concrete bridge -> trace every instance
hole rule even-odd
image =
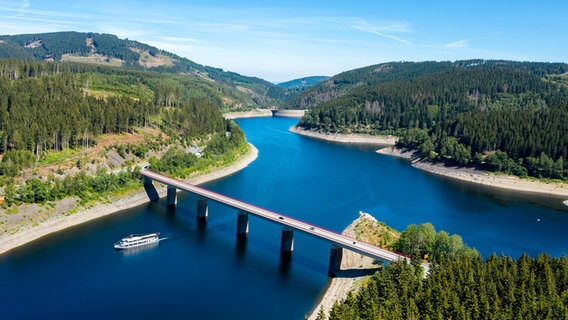
[[[208,215],[208,208],[207,201],[211,200],[238,209],[236,232],[238,238],[246,238],[248,234],[248,213],[283,226],[282,227],[281,250],[281,256],[291,256],[294,245],[293,230],[299,231],[324,240],[332,244],[330,255],[329,273],[332,277],[340,267],[342,256],[342,249],[347,249],[383,262],[397,262],[405,260],[410,262],[409,258],[403,255],[380,248],[314,225],[228,197],[224,195],[147,170],[142,170],[141,173],[144,177],[144,186],[151,201],[159,201],[159,196],[152,182],[155,181],[167,185],[167,206],[175,209],[177,198],[177,189],[201,196],[197,204],[197,221],[206,222]]]

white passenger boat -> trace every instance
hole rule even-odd
[[[160,241],[159,237],[159,233],[152,233],[150,234],[140,235],[132,234],[122,239],[114,244],[114,249],[120,250],[138,247],[150,244],[159,242]]]

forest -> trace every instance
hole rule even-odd
[[[348,320],[379,319],[568,319],[568,262],[565,256],[555,258],[543,253],[534,259],[524,254],[516,260],[503,255],[491,255],[484,261],[477,251],[466,246],[459,235],[449,235],[443,231],[437,232],[429,222],[424,224],[408,226],[390,246],[390,248],[411,256],[413,263],[391,263],[368,278],[343,301],[337,302],[327,316],[321,309],[316,319]],[[418,262],[425,258],[431,264],[427,276]]]
[[[96,138],[102,134],[128,132],[137,127],[151,125],[159,126],[168,133],[178,135],[184,138],[196,135],[213,133],[224,128],[224,121],[220,112],[220,98],[206,95],[210,93],[198,87],[183,89],[184,82],[152,81],[151,76],[147,77],[134,73],[119,74],[113,73],[77,73],[69,71],[61,71],[60,66],[71,67],[64,63],[42,63],[4,60],[0,67],[0,134],[0,152],[12,150],[29,150],[39,157],[46,150],[62,150],[66,148],[84,147],[95,142]],[[16,70],[23,70],[18,74]]]
[[[523,255],[516,260],[509,257],[492,255],[484,262],[481,257],[441,257],[436,266],[431,269],[428,276],[423,277],[421,268],[411,264],[400,263],[390,264],[382,271],[376,273],[364,283],[358,292],[349,295],[346,300],[335,305],[327,318],[320,312],[318,319],[344,320],[383,319],[545,319],[568,319],[568,262],[565,257],[553,258],[544,253],[535,258]]]
[[[374,68],[371,73],[380,73],[377,81],[366,80],[372,85],[350,85],[348,93],[315,105],[300,121],[298,126],[327,132],[385,134],[400,136],[399,147],[418,150],[421,156],[432,161],[442,161],[464,166],[479,166],[485,169],[518,175],[562,179],[568,178],[568,167],[563,164],[568,155],[568,125],[566,121],[568,114],[568,92],[563,75],[568,69],[564,64],[502,62],[418,63],[387,64]],[[340,76],[338,81],[333,78],[327,81],[354,83],[361,72],[369,77],[370,68]],[[337,95],[339,91],[330,90],[329,95]],[[402,72],[394,72],[398,66]],[[364,76],[358,81],[366,81]],[[413,65],[417,71],[412,73]]]
[[[102,135],[136,133],[142,128],[151,128],[161,133],[156,137],[147,137],[143,143],[113,146],[112,149],[124,158],[146,159],[149,150],[156,153],[169,146],[176,146],[162,158],[152,160],[156,168],[177,176],[186,175],[193,171],[224,161],[230,161],[247,147],[243,132],[232,122],[223,118],[221,113],[223,96],[219,94],[215,85],[207,85],[194,77],[67,62],[41,62],[17,60],[0,60],[0,186],[4,186],[3,204],[7,205],[23,203],[41,203],[58,200],[70,196],[76,196],[85,201],[113,191],[134,186],[139,182],[139,175],[131,169],[112,174],[102,167],[94,174],[87,174],[83,169],[84,163],[79,159],[75,167],[82,170],[77,174],[68,175],[61,169],[49,176],[36,176],[35,171],[39,163],[53,163],[48,159],[56,154],[73,153],[96,146]],[[190,162],[179,161],[175,154],[176,149],[193,145],[198,142],[207,146],[203,156],[198,158],[184,151],[186,158],[192,158]]]

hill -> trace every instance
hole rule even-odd
[[[291,80],[286,82],[278,83],[278,87],[279,86],[286,89],[293,89],[301,91],[314,85],[322,81],[329,79],[329,77],[327,76],[313,76],[309,77],[306,77],[298,79]]]
[[[562,63],[538,63],[509,61],[465,60],[466,61],[444,62],[393,62],[378,64],[343,72],[328,79],[313,85],[297,96],[290,99],[286,106],[292,108],[307,109],[317,104],[329,101],[359,90],[395,81],[404,81],[432,74],[458,69],[486,69],[504,67],[516,68],[520,70],[530,70],[536,74],[542,76],[549,74],[561,74],[567,71],[567,65]]]
[[[290,96],[283,88],[261,79],[253,77],[247,77],[231,72],[227,72],[217,68],[201,65],[190,60],[145,44],[133,40],[119,39],[116,35],[93,33],[67,32],[57,32],[53,33],[10,35],[0,36],[0,59],[15,59],[31,61],[66,61],[125,67],[133,69],[197,76],[204,81],[214,82],[220,86],[219,91],[228,93],[231,100],[236,100],[229,108],[234,109],[265,107],[278,107]]]
[[[500,61],[469,60],[455,62],[387,63],[349,71],[333,77],[306,90],[290,102],[302,107],[313,108],[299,122],[300,127],[328,132],[384,134],[394,134],[400,137],[399,146],[419,150],[421,156],[434,161],[450,162],[460,165],[479,165],[489,170],[505,172],[523,176],[562,178],[568,177],[568,169],[563,162],[568,156],[568,124],[563,119],[568,118],[567,64]]]

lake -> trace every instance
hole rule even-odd
[[[327,268],[330,244],[300,233],[295,233],[295,249],[291,260],[279,259],[281,228],[269,222],[250,216],[249,236],[246,241],[236,241],[236,210],[210,202],[208,223],[204,226],[195,222],[196,196],[179,193],[177,210],[166,209],[165,200],[140,206],[47,236],[0,256],[0,297],[3,319],[53,318],[112,319],[116,318],[225,319],[303,319],[328,285]],[[407,225],[430,222],[439,230],[461,235],[466,244],[475,248],[485,257],[493,253],[517,256],[525,252],[534,257],[544,251],[556,257],[566,253],[568,210],[559,198],[481,187],[433,175],[411,167],[407,161],[375,153],[376,147],[365,145],[345,145],[306,138],[287,131],[298,119],[282,118],[237,119],[249,139],[259,150],[259,158],[239,173],[202,185],[217,192],[339,232],[357,218],[359,211],[367,212],[396,229],[403,230]],[[154,246],[132,251],[114,251],[112,244],[128,234],[158,232],[167,239]]]

